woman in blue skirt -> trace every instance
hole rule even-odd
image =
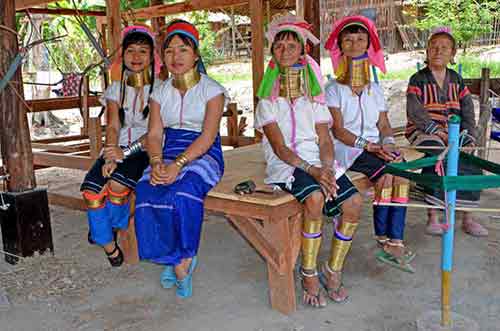
[[[225,103],[228,99],[226,90],[218,83],[207,76],[199,51],[199,34],[195,26],[185,21],[175,20],[168,25],[166,38],[163,44],[163,58],[171,77],[160,85],[152,94],[150,102],[150,117],[147,140],[150,159],[150,166],[137,186],[136,215],[136,229],[140,258],[167,266],[161,276],[161,283],[166,289],[177,285],[176,294],[180,297],[188,297],[192,295],[192,275],[197,263],[197,256],[202,226],[204,202],[206,195],[221,179],[224,167],[219,133],[219,127]]]

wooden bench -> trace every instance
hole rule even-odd
[[[258,186],[263,185],[265,174],[265,162],[261,146],[257,144],[224,152],[225,173],[221,182],[209,193],[205,203],[205,209],[223,213],[266,261],[268,272],[269,295],[272,308],[286,314],[296,311],[295,279],[293,270],[300,251],[302,222],[302,205],[296,201],[292,195],[285,192],[277,192],[272,194],[258,193],[242,196],[234,193],[233,189],[236,184],[249,179],[253,180]],[[366,190],[370,185],[369,181],[361,174],[351,173],[350,177],[360,190]]]
[[[242,196],[234,193],[233,189],[236,184],[249,179],[253,180],[258,186],[262,186],[265,175],[265,162],[260,143],[224,152],[225,172],[222,180],[208,195],[205,202],[205,210],[223,213],[228,219],[251,244],[266,261],[268,272],[269,295],[272,308],[286,314],[296,311],[295,279],[293,270],[301,247],[302,205],[298,203],[292,195],[285,192],[276,192],[272,194],[258,193]],[[138,263],[137,247],[134,224],[132,218],[128,231],[120,231],[119,235],[120,245],[124,252],[127,263]],[[85,204],[75,187],[75,192],[70,196],[62,195],[52,191],[48,191],[50,203],[75,209],[86,210]],[[364,191],[371,186],[369,181],[363,175],[356,173],[349,173],[350,177],[360,191]]]

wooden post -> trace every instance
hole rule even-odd
[[[17,263],[18,259],[16,256],[31,256],[37,251],[42,253],[48,250],[53,252],[53,246],[47,195],[46,190],[35,189],[36,185],[33,163],[30,136],[24,103],[18,98],[23,98],[23,88],[21,70],[20,66],[4,90],[0,92],[0,143],[3,162],[7,173],[10,177],[7,182],[8,193],[2,194],[4,204],[0,210],[0,226],[2,235],[3,249],[6,261],[13,264]],[[15,0],[1,0],[0,5],[0,24],[13,32],[2,29],[0,45],[0,73],[6,73],[11,63],[17,54],[18,46],[15,21]]]
[[[120,0],[106,0],[106,12],[108,33],[107,36],[108,46],[110,46],[108,54],[111,54],[116,51],[120,48],[121,29],[121,25]],[[116,57],[116,53],[112,58]]]
[[[237,29],[234,17],[234,6],[231,7],[231,12],[230,16],[231,20],[231,36],[232,54],[232,58],[235,58],[236,56],[236,29]]]
[[[98,158],[102,147],[102,132],[101,117],[89,117],[88,128],[89,143],[90,153],[90,157],[95,160]]]
[[[480,111],[478,123],[478,145],[481,147],[486,147],[489,136],[489,125],[491,121],[491,106],[489,102],[490,75],[490,68],[482,68],[481,74],[480,91]],[[488,150],[484,149],[479,151],[478,157],[485,158]]]
[[[307,0],[296,0],[296,16],[302,18],[306,17],[305,16],[305,1]]]
[[[81,131],[82,135],[88,135],[89,133],[89,127],[90,111],[88,102],[89,90],[89,80],[88,76],[84,76],[82,79],[82,92],[80,102],[82,113],[83,118],[82,119],[83,123],[83,127]]]
[[[156,17],[151,19],[152,25],[152,29],[156,34],[155,43],[156,41],[157,52],[160,57],[163,60],[162,48],[165,34],[163,30],[166,25],[165,17]],[[161,67],[160,78],[165,81],[168,77],[168,72],[165,65]],[[159,5],[163,4],[163,0],[150,0],[150,6]]]
[[[16,94],[15,89],[18,95],[23,96],[23,88],[21,70],[20,66],[10,82],[0,94],[0,140],[3,163],[10,177],[8,184],[8,190],[11,192],[21,192],[35,188],[36,184],[33,166],[33,158],[31,148],[30,136],[26,114],[27,111],[25,106]],[[1,35],[0,58],[0,73],[6,73],[10,65],[17,53],[18,47],[17,37],[15,34],[2,29]],[[0,3],[0,24],[16,31],[15,18],[15,0],[2,0]]]
[[[313,26],[313,33],[317,38],[321,40],[320,5],[320,1],[316,0],[302,0],[304,3],[304,19]],[[320,65],[320,43],[312,48],[310,54],[313,59]]]
[[[262,10],[263,6],[263,0],[252,0],[249,2],[251,19],[252,37],[252,74],[253,84],[254,106],[254,112],[255,112],[258,101],[256,94],[262,79],[264,72],[264,29],[263,14]],[[255,134],[258,140],[260,135],[256,130]]]

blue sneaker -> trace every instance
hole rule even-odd
[[[176,295],[181,298],[187,298],[192,296],[192,276],[197,264],[197,256],[194,256],[189,267],[187,276],[185,277],[181,280],[177,280],[176,283],[177,286]]]
[[[160,277],[160,282],[163,288],[168,289],[172,288],[176,283],[177,280],[173,265],[167,265],[162,273]]]

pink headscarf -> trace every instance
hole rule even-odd
[[[357,24],[365,27],[368,32],[370,39],[369,46],[367,52],[370,64],[379,68],[385,74],[386,69],[383,51],[376,27],[372,21],[366,17],[358,15],[356,16],[347,16],[340,20],[334,22],[332,31],[329,36],[325,44],[325,48],[330,52],[330,55],[334,69],[338,68],[342,56],[342,52],[338,46],[338,38],[342,30],[347,26],[353,24]]]
[[[312,25],[302,19],[292,15],[287,15],[276,18],[269,24],[268,31],[266,34],[269,44],[272,45],[277,34],[282,31],[291,31],[296,32],[303,45],[306,49],[308,39],[314,46],[320,43],[319,39],[311,32]],[[261,97],[269,97],[273,100],[275,100],[279,94],[279,80],[271,71],[277,70],[277,65],[272,58],[268,64],[268,67],[261,83],[258,94]],[[325,103],[325,99],[323,81],[320,67],[314,59],[306,53],[304,57],[304,61],[303,65],[310,68],[314,74],[316,82],[321,90],[320,94],[313,97],[313,101],[323,104]],[[265,88],[266,85],[271,88],[270,90]]]
[[[140,25],[133,25],[124,28],[121,33],[121,40],[123,41],[125,37],[130,33],[137,32],[146,34],[152,38],[154,47],[156,47],[155,42],[155,37],[152,31],[148,27]],[[122,56],[120,52],[115,58],[111,66],[111,80],[120,80],[121,74]],[[160,73],[162,62],[155,49],[153,49],[154,61],[155,72],[153,73],[157,76]]]

